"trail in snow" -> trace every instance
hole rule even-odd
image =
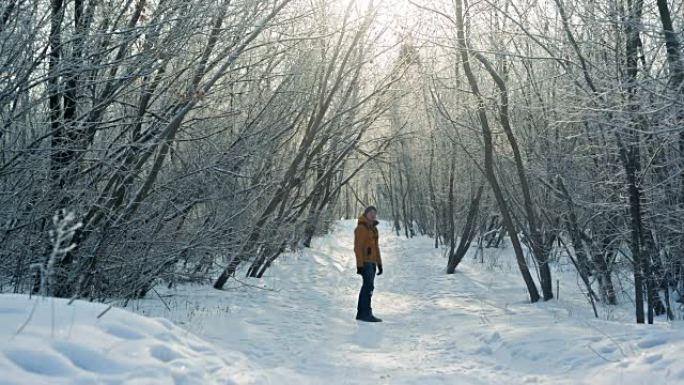
[[[264,290],[235,286],[226,292],[211,291],[205,287],[181,288],[165,299],[173,311],[169,311],[155,298],[138,302],[135,309],[143,314],[166,317],[224,349],[242,352],[260,370],[255,382],[267,384],[571,384],[648,384],[655,377],[667,384],[684,384],[684,332],[668,323],[652,326],[638,326],[626,323],[593,320],[588,306],[571,279],[564,279],[560,300],[531,305],[511,257],[506,251],[483,265],[467,257],[455,275],[444,275],[445,259],[428,238],[407,239],[393,235],[385,223],[381,227],[381,245],[386,273],[377,278],[373,302],[374,312],[386,322],[377,325],[354,322],[356,301],[361,279],[355,273],[352,240],[353,221],[340,222],[333,234],[315,240],[313,248],[298,254],[283,256],[263,282]],[[621,318],[621,311],[618,307],[613,317]]]

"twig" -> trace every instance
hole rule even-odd
[[[275,292],[280,292],[280,290],[273,289],[259,286],[253,284],[247,283],[233,276],[232,278],[236,281],[242,285],[247,287],[254,288],[266,291]]]
[[[16,337],[17,335],[21,333],[24,329],[30,322],[34,314],[38,304],[39,298],[36,298],[33,305],[32,309],[24,323],[21,325],[12,338]]]
[[[598,352],[593,348],[589,345],[586,347],[598,356],[607,362],[616,363],[620,361],[618,360],[611,360],[605,357],[605,356]]]
[[[154,287],[152,289],[158,297],[160,300],[165,306],[168,311],[171,311],[171,309],[167,303],[164,300]]]
[[[113,305],[109,305],[106,309],[99,314],[96,318],[99,319],[103,316],[111,309],[112,309]]]

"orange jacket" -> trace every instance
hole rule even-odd
[[[365,215],[361,215],[358,220],[358,224],[354,232],[354,250],[356,258],[357,267],[362,267],[367,262],[374,263],[381,266],[382,262],[379,246],[379,237],[377,227],[378,222],[369,223]]]

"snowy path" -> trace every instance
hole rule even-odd
[[[387,322],[380,324],[357,323],[354,319],[360,277],[356,276],[352,251],[352,222],[342,222],[334,234],[316,240],[313,250],[283,258],[263,282],[268,291],[235,287],[227,292],[210,291],[205,287],[178,290],[168,300],[173,311],[169,312],[155,298],[137,303],[137,311],[143,314],[166,317],[222,348],[242,352],[258,369],[257,382],[267,384],[570,384],[647,384],[655,375],[667,384],[684,384],[684,332],[667,324],[643,327],[624,323],[592,320],[588,308],[574,286],[561,286],[561,296],[568,299],[532,305],[528,303],[522,283],[505,252],[497,266],[481,265],[469,257],[453,276],[443,274],[445,260],[426,238],[409,240],[395,236],[382,227],[381,242],[386,274],[377,278],[374,299],[374,312]]]

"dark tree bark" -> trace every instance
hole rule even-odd
[[[447,270],[447,274],[453,274],[458,265],[466,254],[476,233],[477,227],[477,220],[480,209],[480,203],[483,192],[484,185],[480,185],[477,190],[470,204],[465,225],[461,234],[458,247],[455,251],[451,250],[448,261]]]
[[[647,256],[643,251],[643,229],[641,204],[642,194],[638,176],[641,170],[640,157],[640,135],[635,128],[629,128],[626,137],[629,142],[625,143],[619,133],[615,133],[626,177],[630,222],[630,248],[632,255],[635,287],[636,323],[644,323],[645,319],[643,307],[644,303],[643,299],[644,285],[647,293],[648,322],[653,323],[652,292],[650,278],[650,264]],[[628,0],[628,13],[625,23],[626,42],[625,61],[628,95],[633,118],[637,120],[638,108],[636,98],[636,86],[638,71],[638,49],[640,42],[640,26],[643,4],[643,0]]]

